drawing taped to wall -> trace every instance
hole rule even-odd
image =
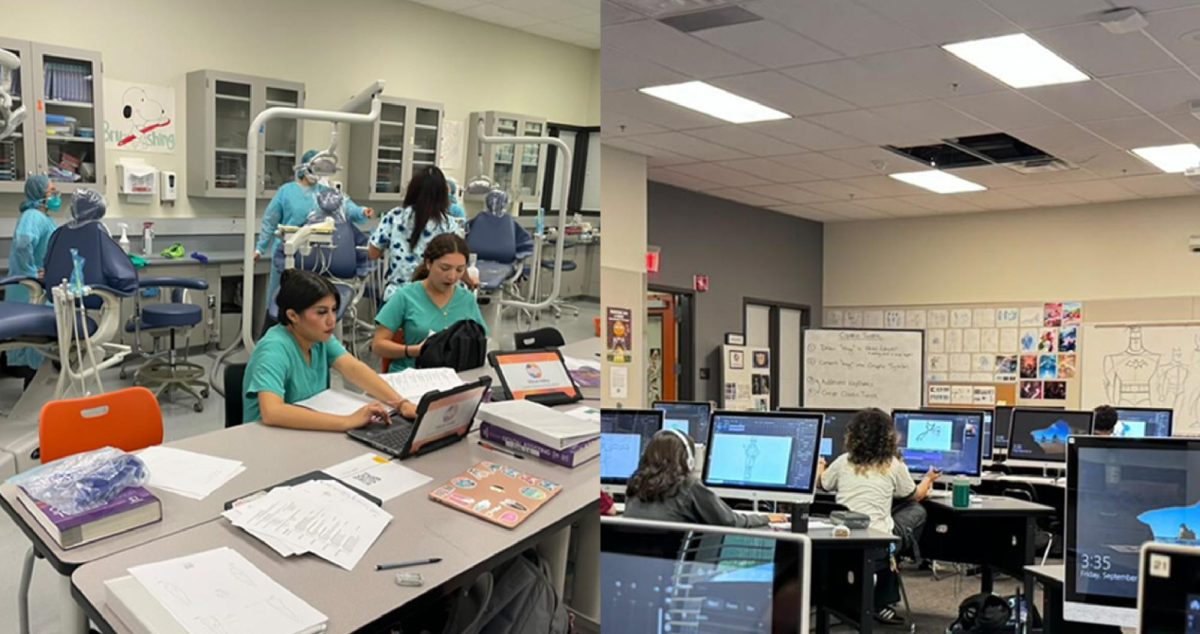
[[[1200,435],[1200,322],[1173,324],[1084,325],[1079,336],[1080,347],[1085,349],[1081,355],[1081,407],[1092,408],[1101,404],[1131,407],[1160,407],[1174,409],[1174,425],[1176,435]]]

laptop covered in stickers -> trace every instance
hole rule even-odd
[[[497,463],[483,461],[430,492],[430,498],[453,508],[507,528],[515,528],[561,491],[561,485]]]

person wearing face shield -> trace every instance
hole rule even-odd
[[[467,220],[465,209],[461,206],[458,196],[459,190],[459,186],[456,180],[450,176],[446,178],[449,194],[450,206],[448,210],[449,216],[456,218],[465,223]]]
[[[322,190],[331,189],[321,182],[321,177],[312,169],[312,162],[319,152],[309,149],[302,157],[302,161],[295,174],[295,180],[282,186],[268,205],[264,215],[254,257],[256,261],[263,256],[271,256],[283,245],[275,235],[279,225],[300,226],[305,224],[310,215],[319,209],[317,197]],[[359,206],[348,197],[344,197],[344,210],[348,219],[357,224],[363,223],[375,213],[372,208]],[[282,269],[274,264],[276,258],[272,258],[273,262],[267,292],[268,304],[278,291]]]
[[[44,174],[28,178],[24,190],[26,200],[19,205],[21,213],[16,226],[9,258],[9,276],[24,276],[42,278],[44,274],[44,263],[50,238],[57,226],[51,215],[61,209],[62,200],[54,183]],[[42,360],[42,355],[30,347],[7,351],[7,362],[10,370],[29,381]],[[5,301],[28,303],[30,299],[29,290],[20,284],[5,286]]]

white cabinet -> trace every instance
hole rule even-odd
[[[415,171],[436,165],[439,148],[444,109],[442,104],[385,96],[381,96],[381,118],[370,125],[357,124],[350,126],[351,150],[350,167],[347,177],[349,195],[356,200],[402,201],[408,183]],[[369,112],[369,103],[360,111]]]
[[[485,145],[483,149],[484,168],[498,187],[516,194],[517,202],[537,204],[540,199],[548,146],[520,143],[520,137],[541,137],[547,135],[547,124],[544,118],[492,111],[472,113],[469,123],[470,134],[467,155],[467,178],[473,178],[477,169],[476,151],[478,135],[478,122],[482,119],[486,136],[514,136],[514,144]]]

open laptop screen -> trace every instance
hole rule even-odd
[[[411,452],[418,452],[424,446],[453,435],[465,436],[470,430],[487,384],[482,384],[466,390],[451,392],[440,398],[436,398],[429,403],[428,407],[421,416],[411,444]]]
[[[560,355],[554,351],[533,351],[529,352],[505,352],[495,354],[495,364],[498,371],[502,376],[504,384],[514,399],[518,400],[540,395],[562,394],[568,397],[576,397],[578,392]]]

